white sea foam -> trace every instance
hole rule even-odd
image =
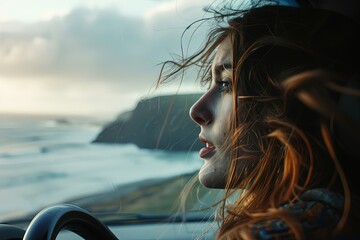
[[[13,127],[5,127],[7,119],[0,119],[0,194],[1,198],[0,213],[0,221],[9,217],[36,210],[50,204],[58,203],[71,198],[116,188],[120,184],[128,183],[156,177],[167,177],[189,172],[199,169],[202,163],[195,152],[173,153],[158,150],[156,151],[141,149],[131,144],[92,144],[91,142],[100,130],[87,122],[82,125],[90,127],[79,127],[80,121],[75,124],[55,124],[50,126],[42,123],[49,123],[49,119],[32,119],[28,120],[19,118],[17,127],[13,118],[9,124]]]

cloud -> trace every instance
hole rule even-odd
[[[153,25],[159,22],[144,19],[125,17],[111,9],[93,10],[79,7],[63,17],[54,18],[48,21],[25,25],[17,31],[8,32],[4,31],[0,32],[0,70],[2,75],[22,77],[27,76],[45,76],[82,77],[92,80],[108,78],[116,79],[123,78],[131,78],[136,82],[142,80],[148,76],[149,71],[153,71],[156,64],[168,58],[170,52],[175,52],[179,47],[179,36],[185,24],[157,27]]]
[[[41,76],[52,75],[68,77],[74,76],[77,77],[81,76],[86,78],[95,79],[98,77],[111,76],[115,77],[123,74],[125,69],[128,70],[135,57],[138,57],[140,52],[146,55],[146,53],[139,50],[145,48],[144,43],[148,43],[147,38],[143,33],[143,24],[135,19],[128,19],[121,16],[111,10],[104,10],[98,11],[86,9],[76,9],[64,17],[25,26],[17,32],[1,32],[0,59],[0,69],[3,74],[8,74],[14,76]]]
[[[82,8],[77,8],[64,15],[60,14],[50,19],[34,23],[22,23],[3,22],[0,26],[0,78],[19,83],[26,80],[28,86],[36,79],[35,84],[42,85],[41,89],[50,89],[50,92],[60,91],[69,92],[72,88],[72,92],[88,91],[87,96],[106,94],[110,95],[133,94],[149,90],[154,83],[160,69],[158,64],[169,59],[171,53],[179,53],[181,33],[190,22],[190,18],[184,18],[173,16],[176,9],[171,8],[161,11],[153,11],[151,17],[140,18],[125,16],[111,8],[96,9]],[[99,89],[114,91],[109,94],[96,91]],[[169,2],[163,2],[164,6]]]
[[[69,10],[67,9],[60,9],[62,8],[58,9],[48,10],[43,14],[42,18],[44,21],[48,21],[54,18],[61,17],[63,17],[67,15],[68,13],[69,15]]]
[[[178,17],[193,18],[194,16],[194,11],[199,17],[199,13],[201,13],[201,9],[208,4],[209,4],[209,1],[205,0],[200,0],[196,1],[190,0],[172,0],[168,1],[161,1],[161,4],[156,5],[156,6],[149,9],[148,9],[144,15],[144,17],[149,19],[150,18],[156,17],[162,14],[168,15],[170,20],[176,19],[176,15]],[[171,15],[167,14],[171,13]],[[173,14],[176,13],[175,15]]]

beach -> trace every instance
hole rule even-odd
[[[2,198],[2,204],[0,210],[0,221],[31,216],[46,207],[56,204],[70,203],[86,208],[95,213],[107,211],[126,212],[144,211],[144,213],[157,212],[168,213],[176,209],[181,191],[190,177],[201,167],[202,161],[196,152],[170,152],[159,150],[142,149],[132,144],[97,144],[91,143],[102,127],[91,119],[74,119],[70,118],[60,121],[50,117],[28,117],[16,116],[0,119],[0,134],[3,138],[0,145],[0,194]]]

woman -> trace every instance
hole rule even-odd
[[[205,144],[198,154],[204,159],[204,164],[199,172],[199,181],[208,188],[224,188],[226,192],[221,205],[221,223],[217,239],[360,239],[359,186],[354,167],[360,155],[356,148],[360,145],[359,112],[360,80],[357,59],[360,54],[359,26],[352,20],[334,12],[317,9],[270,5],[262,5],[245,10],[216,11],[214,20],[227,20],[227,27],[221,22],[209,34],[204,48],[179,62],[171,61],[165,63],[159,81],[164,82],[188,67],[201,65],[202,82],[210,87],[190,109],[190,116],[200,127],[199,139]],[[168,64],[176,67],[165,74]]]

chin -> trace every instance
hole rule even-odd
[[[214,170],[213,171],[209,171],[205,169],[202,168],[199,173],[199,180],[202,185],[208,188],[220,189],[224,189],[226,185],[225,174],[220,174]]]

